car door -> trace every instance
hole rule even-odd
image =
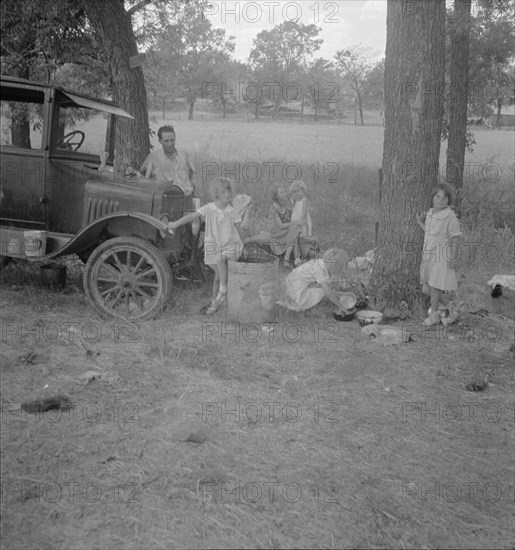
[[[48,118],[47,107],[48,90],[42,87],[2,82],[0,98],[1,104],[1,141],[0,145],[1,163],[1,187],[0,216],[2,225],[46,229],[45,176],[48,156],[46,119]]]

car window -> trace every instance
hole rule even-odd
[[[41,101],[24,100],[20,101],[7,101],[2,99],[1,104],[1,145],[27,149],[41,149],[42,143],[42,131],[43,127],[42,114],[44,93],[41,93]]]
[[[63,101],[59,104],[58,126],[55,138],[55,148],[59,151],[76,151],[79,153],[94,155],[101,155],[105,149],[106,135],[109,115],[93,109],[78,107],[68,101]]]

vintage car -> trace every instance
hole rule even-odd
[[[167,222],[183,216],[184,195],[179,186],[143,179],[138,173],[126,174],[113,170],[114,129],[117,117],[132,117],[113,102],[97,99],[53,85],[1,76],[1,147],[0,240],[2,266],[14,257],[44,264],[75,254],[85,263],[83,283],[87,299],[101,315],[141,321],[151,319],[165,307],[171,293],[173,274],[191,232],[188,226],[173,235],[167,231]]]

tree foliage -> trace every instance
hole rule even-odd
[[[292,82],[307,69],[308,62],[315,52],[319,50],[323,41],[317,37],[321,29],[314,24],[306,25],[302,23],[293,21],[286,21],[269,30],[263,30],[255,37],[249,57],[249,65],[256,80],[263,89],[263,84],[268,83],[269,100],[277,110],[283,99],[287,85]]]
[[[359,113],[359,121],[360,125],[364,125],[364,120],[363,109],[365,90],[368,79],[376,65],[377,53],[370,48],[366,48],[361,45],[357,45],[337,51],[335,58],[336,67],[340,70],[343,81],[351,90],[355,99],[357,112]]]
[[[14,0],[3,0],[0,4],[0,8],[2,73],[29,79],[42,80],[49,82],[59,81],[61,68],[67,66],[69,75],[70,71],[69,67],[73,66],[79,78],[81,73],[85,81],[92,71],[101,71],[106,59],[98,56],[98,45],[91,30],[87,25],[85,14],[75,0],[27,0],[21,3]],[[100,80],[98,73],[95,79],[91,78],[92,85]]]
[[[181,89],[185,95],[189,110],[189,119],[192,119],[195,102],[201,96],[207,84],[218,82],[222,68],[227,66],[230,60],[230,54],[235,50],[234,37],[226,38],[224,29],[213,28],[211,22],[204,16],[201,8],[192,4],[185,7],[175,22],[168,22],[156,36],[154,44],[150,51],[152,58],[163,72],[163,81],[172,79]]]
[[[515,28],[513,24],[515,13],[515,2],[511,0],[480,0],[472,17],[470,38],[469,101],[473,113],[483,118],[488,117],[492,112],[492,106],[496,109],[499,115],[503,105],[513,102],[514,96],[512,76],[513,72],[511,64],[515,53]]]

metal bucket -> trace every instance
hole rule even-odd
[[[278,262],[275,258],[274,262],[253,263],[239,262],[228,259],[228,314],[231,319],[246,323],[262,323],[273,320],[278,283]]]

